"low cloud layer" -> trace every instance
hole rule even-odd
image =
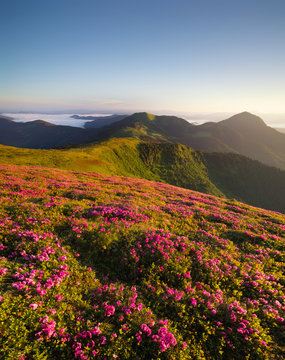
[[[3,113],[0,115],[5,116],[11,118],[13,121],[18,122],[27,122],[37,120],[43,120],[51,123],[57,125],[63,125],[83,128],[85,123],[89,120],[75,119],[71,118],[72,114],[53,114],[31,113]],[[110,114],[84,114],[84,116],[94,116],[98,117],[112,115]],[[76,114],[79,115],[81,114]]]

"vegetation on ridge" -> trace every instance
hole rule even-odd
[[[97,141],[101,141],[116,137],[122,138],[129,137],[142,140],[180,143],[198,150],[213,152],[232,152],[241,154],[262,162],[267,165],[285,169],[285,135],[267,126],[262,119],[252,114],[244,112],[217,123],[210,122],[202,125],[194,125],[183,119],[175,116],[158,116],[144,112],[133,114],[129,116],[121,115],[110,116],[104,119],[100,118],[87,125],[88,129],[83,129],[66,126],[52,126],[48,123],[37,121],[26,123],[16,123],[0,116],[0,144],[29,148],[49,148],[73,144],[87,144]]]
[[[117,359],[214,359],[259,360],[284,359],[285,290],[284,263],[285,216],[239,203],[164,184],[143,180],[40,168],[1,166],[0,171],[0,280],[1,284],[0,303],[0,357],[6,359]]]
[[[157,143],[153,142],[147,142],[131,138],[113,138],[108,141],[81,147],[52,150],[42,150],[22,149],[0,146],[0,163],[23,165],[31,165],[60,168],[65,170],[90,171],[111,175],[120,175],[165,182],[174,185],[215,195],[221,195],[231,198],[235,198],[253,205],[274,210],[285,212],[285,205],[284,201],[285,195],[285,172],[265,165],[237,154],[221,153],[210,153],[198,152],[183,145],[164,142]]]
[[[243,112],[223,121],[217,122],[210,122],[200,125],[194,125],[181,118],[173,116],[157,116],[146,113],[136,113],[127,117],[122,120],[100,129],[96,138],[98,140],[115,137],[133,137],[145,140],[165,141],[183,144],[198,150],[213,152],[232,152],[241,154],[262,162],[268,165],[280,168],[285,169],[285,135],[267,126],[261,118],[247,112]]]

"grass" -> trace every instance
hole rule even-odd
[[[237,202],[161,183],[132,178],[36,167],[1,165],[0,173],[0,358],[7,360],[105,359],[178,360],[284,360],[285,293],[284,289],[285,231],[285,215],[253,207]]]
[[[184,145],[164,142],[151,142],[133,138],[112,138],[105,141],[72,148],[43,150],[23,149],[5,146],[0,146],[0,163],[7,164],[38,166],[67,170],[93,172],[108,175],[118,175],[158,181],[210,194],[232,198],[269,209],[285,212],[285,205],[284,201],[285,195],[285,171],[264,165],[258,162],[237,154],[225,153],[210,153],[198,152]]]

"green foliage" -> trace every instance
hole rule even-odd
[[[284,290],[285,236],[285,215],[248,206],[240,203],[160,183],[131,178],[40,168],[9,166],[0,166],[0,358],[7,359],[124,359],[161,360],[212,359],[261,360],[284,359],[285,294]],[[177,146],[174,153],[163,152],[154,147],[140,149],[151,166],[166,155],[166,161],[179,151],[185,156],[183,147]]]
[[[204,162],[208,170],[209,177],[214,184],[228,197],[243,201],[252,205],[274,210],[285,212],[285,205],[284,201],[285,197],[285,171],[275,168],[265,166],[261,163],[236,154],[232,154],[212,153],[203,153]]]
[[[140,178],[168,183],[173,185],[220,196],[237,199],[253,205],[284,212],[285,206],[283,199],[285,198],[285,171],[270,167],[240,155],[228,153],[208,153],[198,152],[184,145],[165,142],[153,142],[130,138],[112,138],[110,140],[80,147],[61,149],[42,150],[22,149],[4,146],[0,146],[0,162],[6,164],[29,165],[49,167],[78,171],[87,171],[110,175],[117,175]]]

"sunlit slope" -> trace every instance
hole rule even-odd
[[[111,175],[121,175],[158,181],[215,195],[222,195],[229,198],[234,198],[256,206],[260,206],[269,209],[285,212],[285,172],[237,154],[223,153],[214,153],[198,152],[184,145],[162,142],[158,143],[129,138],[113,138],[107,141],[82,147],[57,150],[41,150],[21,149],[10,147],[0,146],[0,163],[51,167],[69,170],[94,172]]]
[[[188,359],[271,360],[284,358],[285,288],[284,264],[285,258],[285,216],[236,202],[160,183],[138,179],[53,169],[6,166],[0,167],[0,358],[5,360],[24,359],[100,359],[184,360]]]
[[[50,167],[55,167],[68,170],[85,171],[91,171],[104,174],[130,176],[166,182],[171,184],[218,195],[223,194],[212,183],[208,177],[207,170],[197,153],[186,146],[173,144],[155,144],[147,143],[137,139],[118,139],[114,138],[107,141],[92,145],[70,149],[56,150],[40,150],[22,149],[0,146],[0,162],[5,163],[21,165],[32,165]]]
[[[45,149],[63,147],[69,145],[77,146],[81,144],[87,144],[104,141],[114,138],[131,138],[143,141],[166,142],[183,144],[197,150],[213,152],[234,152],[262,162],[267,165],[285,169],[285,135],[266,125],[262,119],[252,114],[245,112],[235,115],[228,119],[217,123],[211,122],[200,125],[194,125],[183,119],[175,116],[160,115],[159,116],[144,112],[133,114],[127,117],[115,116],[120,119],[106,126],[95,128],[82,129],[68,126],[56,126],[40,120],[24,123],[16,123],[0,116],[0,144],[36,149]]]
[[[97,135],[98,139],[116,137],[132,137],[139,138],[144,140],[167,141],[179,143],[192,147],[196,150],[200,150],[214,152],[235,152],[262,162],[267,165],[285,169],[285,135],[266,125],[262,119],[257,116],[247,112],[243,112],[223,121],[217,123],[213,122],[209,122],[199,126],[191,124],[185,120],[174,116],[158,116],[147,113],[136,113],[131,115],[120,121],[101,129]]]

